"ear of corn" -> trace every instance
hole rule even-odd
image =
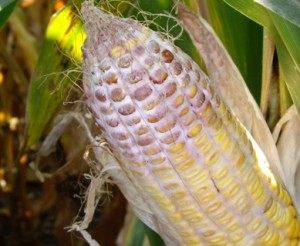
[[[87,38],[83,47],[84,58],[83,73],[84,87],[87,99],[87,104],[111,149],[118,159],[122,170],[143,199],[158,221],[152,223],[168,244],[181,245],[297,245],[300,234],[300,224],[290,197],[286,191],[270,172],[267,161],[249,134],[224,103],[215,89],[213,84],[195,63],[185,54],[165,38],[131,19],[123,19],[106,14],[92,5],[90,1],[86,1],[81,8],[87,34]]]

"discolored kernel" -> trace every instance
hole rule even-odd
[[[152,88],[148,85],[146,84],[138,88],[134,91],[133,98],[137,100],[138,101],[142,101],[150,95],[151,95],[152,91]]]
[[[126,96],[126,95],[125,91],[121,88],[116,88],[112,90],[111,95],[111,99],[116,102],[119,102],[123,100]]]
[[[162,57],[164,62],[167,63],[171,63],[173,61],[174,57],[172,53],[172,52],[167,49],[166,49],[162,51]]]

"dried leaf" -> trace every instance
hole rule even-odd
[[[215,84],[226,103],[252,135],[255,140],[266,156],[273,172],[284,181],[284,177],[282,167],[281,167],[278,155],[271,133],[259,108],[253,97],[247,87],[240,73],[235,65],[221,42],[215,33],[206,21],[182,5],[178,5],[178,9],[179,15],[184,27],[189,34],[202,57],[206,65],[209,77]]]
[[[273,135],[278,151],[280,159],[283,169],[285,177],[287,189],[288,189],[290,193],[299,212],[300,212],[300,153],[299,149],[300,143],[300,118],[298,114],[295,106],[292,106],[281,119],[277,124],[274,130]]]

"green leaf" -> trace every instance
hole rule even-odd
[[[0,28],[2,28],[13,11],[17,4],[18,0],[0,0]]]
[[[163,246],[165,245],[163,241],[159,235],[154,231],[144,224],[144,227],[145,231],[150,243],[150,246]]]
[[[300,113],[300,65],[300,46],[299,42],[300,38],[300,28],[296,25],[292,24],[289,19],[285,19],[289,14],[290,9],[286,8],[281,10],[280,16],[277,14],[267,9],[253,0],[223,0],[243,14],[262,25],[270,31],[274,40],[279,59],[279,64],[283,74],[285,82],[298,112]],[[254,10],[258,10],[257,14]]]
[[[300,2],[296,0],[290,0],[286,1],[278,0],[271,0],[273,1],[267,0],[256,0],[254,1],[261,5],[280,16],[294,24],[299,27],[300,27]]]
[[[85,38],[85,35],[83,30],[81,21],[77,18],[75,6],[67,6],[52,18],[47,30],[45,41],[41,49],[39,59],[32,78],[29,90],[28,100],[26,112],[27,112],[27,148],[38,141],[47,125],[58,107],[64,99],[73,82],[79,76],[79,72],[67,73],[67,71],[74,71],[76,67],[75,62],[81,63],[81,47]]]

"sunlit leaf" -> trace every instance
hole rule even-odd
[[[260,4],[266,8],[270,10],[299,27],[300,27],[300,2],[296,0],[290,0],[286,1],[278,0],[271,0],[273,1],[267,0],[256,0],[254,1]]]
[[[68,71],[74,71],[76,67],[76,62],[80,63],[81,59],[81,47],[85,37],[81,23],[75,14],[76,10],[73,6],[68,6],[53,17],[48,27],[44,44],[41,49],[39,59],[32,78],[28,96],[27,111],[27,135],[28,133],[27,148],[40,139],[42,133],[58,107],[65,98],[66,94],[75,80],[79,76],[79,72],[72,72],[68,73]],[[70,58],[72,56],[72,62]]]
[[[17,4],[18,0],[0,0],[0,29],[4,25]]]
[[[253,0],[223,0],[233,7],[248,17],[252,19],[267,28],[271,33],[273,37],[278,54],[279,58],[280,67],[282,70],[284,78],[294,103],[299,113],[300,111],[300,88],[299,84],[300,78],[300,46],[299,42],[300,38],[300,28],[284,18],[265,8],[261,5],[257,3]],[[286,11],[285,15],[289,15],[289,11],[286,9],[281,11]],[[256,10],[259,12],[258,14]]]

